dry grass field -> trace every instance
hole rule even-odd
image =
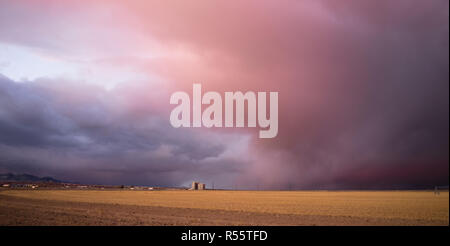
[[[141,191],[119,190],[2,190],[0,194],[0,225],[449,225],[449,195],[448,191],[436,195],[431,191],[181,191]]]

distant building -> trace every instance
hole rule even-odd
[[[196,181],[192,182],[191,190],[197,190],[198,188],[198,182],[194,182]]]
[[[204,183],[194,182],[196,181],[192,182],[191,190],[204,190],[206,189],[206,185]]]

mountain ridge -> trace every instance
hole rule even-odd
[[[60,183],[64,183],[64,181],[58,180],[52,177],[47,176],[45,177],[39,177],[34,175],[28,174],[22,173],[24,174],[4,173],[0,173],[0,181],[8,181],[21,182],[25,181],[32,182],[47,182]]]

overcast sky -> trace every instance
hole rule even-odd
[[[83,183],[175,186],[186,185],[195,180],[220,188],[300,189],[409,188],[449,184],[449,0],[343,1],[131,1],[44,1],[0,0],[0,172],[27,173]],[[168,118],[174,106],[169,104],[170,95],[176,91],[192,92],[192,83],[201,83],[204,91],[279,91],[279,129],[277,137],[272,139],[258,139],[258,129],[239,129],[173,128]]]

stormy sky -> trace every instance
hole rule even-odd
[[[83,183],[176,186],[187,185],[194,179],[219,188],[266,189],[370,189],[431,187],[449,184],[449,2],[445,0],[423,1],[419,0],[375,1],[364,0],[328,1],[102,1],[0,0],[0,172],[27,173]],[[169,104],[170,95],[177,90],[192,93],[192,83],[201,83],[204,91],[277,91],[279,95],[279,130],[276,138],[259,140],[256,129],[239,129],[173,128],[168,118],[174,106]]]

